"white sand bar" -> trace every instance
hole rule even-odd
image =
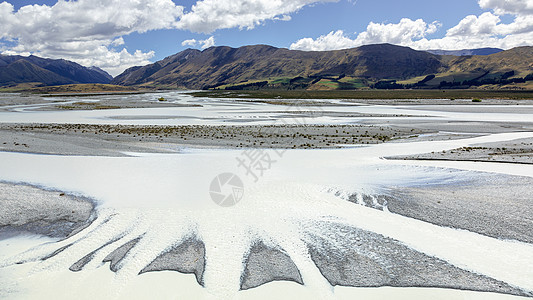
[[[412,249],[447,262],[456,267],[495,279],[525,291],[533,292],[533,245],[521,242],[500,240],[464,230],[448,228],[348,202],[343,196],[352,192],[372,192],[385,185],[403,185],[425,181],[445,180],[449,174],[459,177],[477,176],[472,172],[435,168],[438,164],[423,162],[428,167],[421,167],[412,162],[393,162],[379,159],[387,155],[439,151],[476,143],[509,140],[533,136],[528,132],[493,135],[463,140],[380,145],[362,148],[331,150],[297,150],[285,152],[257,182],[236,164],[243,151],[225,150],[197,151],[184,154],[146,155],[135,157],[87,157],[0,153],[0,181],[30,183],[97,199],[99,219],[90,227],[65,241],[43,245],[22,254],[18,246],[10,246],[1,251],[0,261],[2,288],[0,294],[15,299],[36,295],[48,295],[59,299],[107,297],[112,295],[119,299],[163,297],[225,298],[252,299],[279,296],[287,299],[297,297],[354,299],[377,299],[381,298],[408,299],[515,299],[511,296],[441,289],[411,288],[364,288],[331,287],[321,275],[301,243],[305,232],[321,233],[326,223],[363,229],[398,241]],[[242,261],[251,243],[258,238],[284,250],[300,270],[305,286],[287,282],[271,283],[255,289],[239,292],[239,283],[243,266]],[[196,233],[206,245],[206,263],[204,277],[205,289],[198,286],[193,276],[172,272],[149,273],[138,276],[140,270],[168,248],[181,241],[192,232]],[[230,208],[219,207],[210,200],[209,185],[213,177],[224,172],[237,173],[244,181],[245,195],[241,202]],[[136,237],[143,237],[119,265],[123,268],[115,274],[95,259],[83,271],[74,273],[67,270],[71,265],[92,251],[100,249],[95,255],[103,257],[113,249],[110,240],[126,241]],[[492,164],[484,164],[482,171],[531,175],[529,166],[515,166],[507,171]],[[37,262],[59,248],[73,243],[71,247],[49,259]],[[1,242],[27,246],[28,239],[21,237]],[[474,170],[468,164],[451,166],[457,169]],[[310,224],[309,228],[300,228],[301,224]],[[330,243],[342,242],[331,237]],[[28,262],[21,265],[14,264],[22,260]]]

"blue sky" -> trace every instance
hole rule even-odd
[[[533,45],[533,0],[450,0],[446,1],[424,0],[337,0],[191,0],[185,1],[169,0],[0,0],[0,28],[4,29],[0,34],[0,51],[4,54],[38,55],[44,57],[69,59],[88,66],[97,65],[115,76],[130,66],[141,65],[156,61],[190,47],[201,49],[211,46],[225,45],[235,47],[246,45],[261,44],[300,50],[327,50],[357,47],[361,45],[386,42],[410,47],[421,50],[430,49],[458,49],[487,47],[512,48],[518,46]]]
[[[483,12],[476,1],[454,0],[448,0],[447,4],[436,5],[434,1],[415,0],[402,2],[397,0],[361,0],[354,2],[345,0],[331,3],[319,3],[305,7],[296,13],[291,15],[291,21],[269,20],[251,30],[235,28],[219,30],[211,34],[204,34],[187,31],[166,30],[141,34],[133,34],[124,38],[128,46],[145,51],[156,49],[156,59],[160,59],[190,47],[181,45],[182,41],[189,39],[203,40],[214,36],[217,45],[239,47],[244,45],[265,44],[279,47],[288,48],[293,42],[306,37],[317,37],[339,29],[351,34],[364,31],[370,22],[398,23],[402,18],[410,18],[415,20],[421,18],[432,22],[437,20],[441,22],[444,28],[454,26],[467,15],[473,14],[477,15]],[[441,30],[432,36],[439,37],[445,36],[446,30]]]

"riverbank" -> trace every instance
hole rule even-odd
[[[381,143],[395,139],[402,139],[428,132],[424,130],[385,126],[363,125],[280,125],[265,126],[255,125],[231,126],[156,126],[124,125],[54,124],[0,124],[0,151],[71,155],[100,155],[123,156],[122,152],[142,152],[171,153],[184,148],[269,148],[292,149],[341,148],[350,145],[365,145]]]
[[[449,89],[451,90],[347,90],[325,91],[289,90],[229,91],[224,90],[191,92],[187,94],[197,97],[222,98],[265,99],[349,99],[366,100],[362,102],[377,104],[383,104],[400,105],[405,103],[414,104],[457,104],[466,103],[473,104],[472,99],[479,99],[483,101],[473,103],[478,104],[527,104],[531,105],[533,102],[533,90],[481,90],[477,89],[457,90]]]

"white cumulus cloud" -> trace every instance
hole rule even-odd
[[[184,46],[189,46],[193,47],[200,46],[201,49],[205,49],[211,47],[215,45],[215,40],[213,36],[210,37],[204,40],[200,40],[192,39],[185,40],[181,43],[183,47]]]
[[[122,36],[135,32],[143,32],[160,29],[176,27],[179,19],[183,14],[183,8],[174,4],[171,0],[124,0],[118,1],[96,0],[86,0],[70,1],[60,0],[53,6],[41,5],[26,5],[15,11],[13,5],[7,2],[0,3],[0,38],[16,44],[5,51],[5,53],[30,53],[44,57],[69,59],[88,66],[94,65],[109,71],[112,75],[116,75],[126,68],[135,65],[147,64],[154,53],[150,51],[145,53],[137,50],[130,54],[125,48],[118,50],[112,48],[125,44]]]
[[[304,38],[299,40],[292,44],[289,48],[292,50],[317,51],[335,50],[351,48],[359,46],[359,45],[356,41],[351,39],[341,30],[331,31],[329,34],[320,36],[316,39],[310,38]]]
[[[182,5],[177,5],[171,0],[59,0],[53,5],[26,5],[15,11],[13,5],[7,0],[0,3],[0,52],[7,54],[31,54],[52,58],[62,58],[75,61],[81,64],[98,66],[114,75],[133,65],[143,65],[149,63],[151,58],[155,55],[153,51],[128,50],[123,37],[135,32],[142,33],[153,30],[166,29],[178,29],[195,32],[211,32],[221,29],[233,28],[250,29],[268,20],[287,21],[291,19],[291,15],[305,6],[320,2],[329,2],[338,0],[198,0],[187,13]],[[185,45],[196,45],[203,49],[213,46],[216,41],[211,37],[205,40],[197,41],[189,40]]]
[[[251,29],[267,20],[290,20],[290,14],[296,12],[305,6],[320,2],[334,2],[338,0],[201,0],[191,7],[191,11],[184,14],[179,23],[178,28],[186,29],[196,32],[209,33],[219,29],[236,28],[247,29]]]
[[[208,38],[208,39],[200,41],[201,45],[201,48],[204,49],[211,47],[213,47],[215,44],[215,40],[213,36],[212,36]]]
[[[125,42],[123,38],[124,37],[118,37],[120,38],[115,38],[117,39],[113,40],[111,44],[114,46],[118,46],[126,44],[125,43]]]
[[[404,18],[398,24],[370,23],[365,31],[359,34],[353,39],[348,36],[341,30],[333,31],[326,35],[321,36],[316,39],[308,38],[301,39],[291,45],[289,49],[300,50],[311,50],[315,51],[324,50],[331,50],[351,48],[367,44],[390,43],[400,45],[407,45],[412,44],[414,40],[422,39],[427,35],[436,32],[440,24],[434,22],[429,24],[421,19],[415,20]]]
[[[513,14],[520,15],[522,14],[529,15],[533,14],[533,0],[479,0],[479,4],[482,9],[493,10],[497,14],[501,15],[508,14]]]
[[[456,25],[448,30],[443,38],[430,40],[422,40],[414,43],[414,47],[421,49],[458,49],[488,47],[494,47],[506,49],[522,46],[529,46],[533,45],[533,0],[479,0],[480,8],[493,10],[485,13],[478,16],[472,15],[467,16]],[[510,15],[514,18],[512,22],[504,24],[499,16]]]
[[[410,43],[414,40],[420,39],[430,34],[435,33],[440,25],[437,21],[429,24],[421,19],[413,20],[404,17],[398,24],[380,24],[371,22],[368,26],[365,32],[360,33],[357,38],[357,41],[362,44],[390,43],[394,44],[405,45]]]
[[[195,39],[187,39],[189,40],[185,40],[180,44],[183,46],[191,46],[193,47],[197,45],[198,43],[199,42]]]
[[[428,23],[421,19],[413,20],[404,18],[399,23],[393,24],[376,23],[370,22],[365,31],[358,34],[352,38],[341,30],[331,32],[316,38],[303,38],[291,44],[290,49],[307,50],[329,50],[351,48],[367,44],[384,43],[389,43],[406,46],[421,50],[434,49],[445,49],[454,50],[487,47],[496,47],[506,49],[520,46],[533,45],[533,0],[479,0],[479,4],[482,9],[491,10],[478,16],[470,15],[462,19],[458,24],[447,30],[444,38],[428,39],[428,36],[438,31],[441,26],[438,22]],[[510,15],[515,18],[509,23],[502,23],[501,15]]]

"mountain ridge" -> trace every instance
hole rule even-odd
[[[200,51],[192,49],[188,49],[155,63],[143,67],[131,68],[114,78],[113,84],[125,85],[148,84],[152,83],[171,86],[189,88],[200,88],[257,79],[282,77],[305,77],[327,75],[350,75],[362,77],[380,77],[393,76],[404,79],[436,71],[442,66],[438,59],[432,54],[422,51],[418,51],[405,47],[395,46],[388,44],[369,45],[351,49],[328,51],[307,51],[291,50],[264,45],[245,46],[238,48],[232,48],[225,46],[213,47]],[[387,67],[392,61],[399,66],[393,70]]]
[[[531,81],[533,77],[533,47],[520,47],[504,51],[496,48],[466,49],[452,55],[440,55],[389,44],[375,44],[349,49],[326,51],[308,51],[292,50],[265,45],[252,45],[235,48],[224,46],[211,47],[204,50],[187,49],[149,65],[131,67],[113,79],[106,71],[95,67],[86,67],[64,59],[48,59],[35,56],[14,56],[0,55],[0,87],[15,86],[19,84],[29,84],[33,86],[46,86],[91,83],[109,83],[125,86],[137,86],[151,88],[216,89],[309,89],[316,90],[339,89],[384,88],[463,88],[488,84],[519,84]],[[468,55],[472,53],[480,53],[483,55]],[[526,87],[533,88],[527,83]]]
[[[224,46],[213,47],[203,50],[188,49],[146,66],[130,68],[113,79],[112,84],[168,88],[202,89],[211,88],[236,88],[253,89],[272,88],[351,89],[359,87],[375,87],[380,81],[402,82],[405,86],[416,87],[434,87],[443,82],[448,82],[454,87],[462,86],[462,83],[481,78],[490,82],[501,79],[523,78],[533,72],[533,67],[526,64],[533,61],[533,47],[524,47],[519,55],[513,53],[513,49],[483,56],[464,56],[438,55],[405,47],[388,44],[375,44],[350,49],[327,51],[306,51],[292,50],[264,45],[254,45],[235,48]],[[497,60],[503,58],[503,63]]]
[[[69,84],[92,83],[100,83],[107,84],[111,82],[112,78],[108,73],[101,69],[94,67],[84,67],[74,62],[62,59],[49,59],[36,56],[18,56],[0,55],[0,86],[4,86],[15,85],[23,83],[33,83],[46,86]]]

